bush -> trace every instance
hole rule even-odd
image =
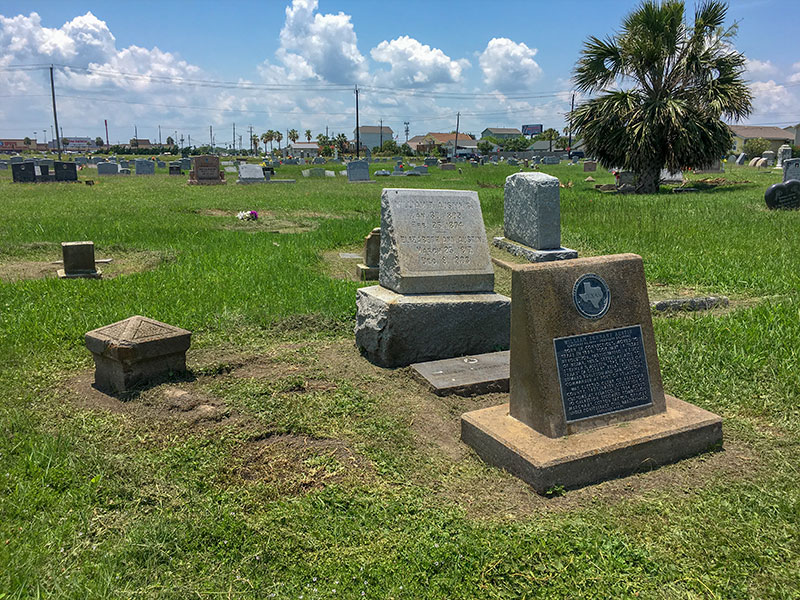
[[[744,151],[749,157],[753,158],[761,155],[770,148],[770,143],[763,138],[753,138],[745,141],[744,146]]]

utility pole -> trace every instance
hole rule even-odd
[[[380,123],[380,143],[379,148],[382,149],[383,141],[383,121],[381,118]]]
[[[460,121],[460,112],[458,112],[457,115],[457,124],[454,143],[454,163],[457,156],[457,146],[458,136]]]
[[[209,126],[210,148],[210,152],[214,153],[213,152],[213,130],[211,125]]]
[[[355,87],[355,98],[356,120],[356,158],[358,159],[360,155],[360,142],[359,119],[359,107],[358,109],[359,91],[357,85]]]
[[[242,135],[239,135],[239,152],[241,152],[242,146]]]
[[[236,140],[235,123],[233,123],[233,136],[232,140],[234,152],[235,152],[236,148]]]
[[[161,129],[160,125],[158,125],[159,144],[159,146],[162,144]]]
[[[249,135],[250,143],[251,149],[250,147],[251,153],[252,153],[254,149],[253,144],[253,125],[249,126]]]
[[[572,136],[572,114],[574,111],[574,107],[575,93],[572,94],[571,109],[569,121],[569,133],[568,150],[568,154],[571,154]]]
[[[51,91],[52,97],[53,113],[55,125],[55,131],[58,132],[59,130],[57,118],[56,100],[55,95],[54,86],[54,82],[53,65],[50,66],[50,71]],[[57,145],[59,160],[61,160],[61,141],[56,134]]]
[[[188,135],[188,145],[191,149],[191,136],[190,134],[186,134]]]
[[[135,141],[135,145],[138,149],[138,129],[136,125],[134,125],[135,133],[134,139]],[[63,136],[63,133],[62,134]]]
[[[405,132],[405,139],[406,143],[408,142],[409,134],[409,127],[410,123],[407,121],[404,122]]]
[[[327,124],[326,126],[326,133],[325,135],[327,139],[329,133]]]
[[[106,149],[108,150],[109,146],[110,148],[109,140],[108,127],[107,120],[108,119],[104,120],[105,129],[106,137]]]

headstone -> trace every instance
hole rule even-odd
[[[369,162],[360,160],[358,161],[352,161],[347,164],[347,176],[349,182],[366,182],[370,181],[369,168]]]
[[[399,165],[395,165],[394,169],[391,174],[393,176],[405,176],[406,174],[403,170]]]
[[[55,181],[78,181],[77,172],[77,164],[73,162],[68,162],[56,161],[54,164]]]
[[[508,165],[511,166],[518,166],[519,163],[517,159],[513,158],[509,158],[507,162]]]
[[[719,173],[724,172],[724,168],[720,159],[716,159],[710,164],[702,167],[698,169],[694,169],[695,173]]]
[[[193,185],[214,185],[225,184],[224,173],[220,172],[220,162],[218,156],[211,155],[195,156],[193,162],[194,168],[190,171],[188,184]]]
[[[790,158],[784,160],[782,165],[783,171],[783,181],[784,183],[790,180],[800,180],[800,158]]]
[[[635,185],[636,176],[633,171],[620,171],[617,175],[617,186],[620,187],[624,185]]]
[[[157,163],[156,162],[158,168],[164,168],[166,167],[166,163],[164,161],[158,160]]]
[[[325,177],[331,177],[335,178],[336,176],[336,172],[334,171],[328,170],[324,170],[324,173]]]
[[[638,255],[623,254],[515,267],[512,273],[512,308],[509,403],[463,414],[461,436],[486,462],[506,469],[543,494],[555,487],[573,488],[669,463],[718,446],[722,439],[722,421],[718,416],[665,394],[662,383],[642,260]]]
[[[442,171],[452,171],[456,170],[456,168],[455,164],[451,163],[445,163],[440,166]]]
[[[191,342],[191,332],[183,329],[141,316],[134,316],[127,319],[96,329],[85,334],[85,343],[93,356],[95,364],[95,386],[105,392],[112,394],[129,392],[133,388],[155,378],[174,373],[181,373],[186,371],[186,354]]]
[[[236,173],[238,172],[236,167],[230,166],[227,166],[223,168],[226,173]]]
[[[115,175],[119,174],[119,167],[116,163],[108,162],[102,162],[97,164],[97,169],[98,175]]]
[[[64,268],[57,271],[58,277],[63,279],[68,278],[85,278],[98,279],[102,277],[102,272],[96,269],[94,246],[93,242],[89,241],[84,241],[80,242],[62,242],[62,255]]]
[[[11,166],[12,170],[12,181],[15,183],[32,183],[36,181],[35,165],[32,163],[25,163],[21,162],[12,162]]]
[[[176,164],[170,164],[169,169],[169,175],[179,175],[177,176],[183,175],[180,162]]]
[[[746,155],[743,151],[736,159],[736,161],[735,161],[737,165],[741,166],[743,165],[745,161]]]
[[[324,157],[320,156],[317,157],[316,156],[312,162],[314,164],[325,164],[326,161]]]
[[[758,168],[764,168],[770,166],[770,164],[768,158],[762,157],[758,159],[757,160],[755,166]]]
[[[471,356],[459,357],[414,364],[410,365],[413,374],[426,383],[435,394],[442,396],[453,394],[465,396],[471,396],[496,392],[509,392],[509,351],[501,351]]]
[[[416,166],[413,168],[413,172],[418,174],[421,175],[428,175],[428,167],[426,166]]]
[[[665,168],[661,170],[659,178],[661,183],[670,184],[683,184],[683,175],[682,171],[678,171],[672,172]]]
[[[440,161],[436,158],[429,157],[424,159],[424,164],[429,167],[436,166],[438,166],[439,162]]]
[[[737,156],[732,154],[728,156],[727,161],[727,162],[732,163],[734,163],[736,160]]]
[[[237,183],[242,184],[248,184],[265,183],[269,180],[264,176],[264,171],[260,165],[250,164],[241,163],[238,168],[238,172],[239,178]]]
[[[583,164],[583,171],[586,172],[595,172],[597,169],[597,162],[595,161],[585,161]]]
[[[119,171],[119,175],[129,175],[131,174],[131,170],[128,168],[120,168]]]
[[[778,209],[791,210],[800,208],[800,181],[792,179],[782,183],[778,183],[771,186],[765,191],[765,200],[766,204],[769,209]]]
[[[755,167],[759,160],[760,162],[761,158],[762,157],[754,157],[749,161],[748,166],[753,167]]]
[[[191,170],[192,166],[192,162],[191,158],[187,157],[181,159],[181,169],[185,171]]]
[[[792,159],[792,149],[790,145],[784,144],[778,149],[777,160],[777,166],[782,168],[784,161]]]
[[[151,175],[155,174],[155,163],[149,160],[135,159],[135,169],[136,175]]]
[[[305,158],[302,158],[298,159],[298,164],[301,165],[305,165],[306,163],[306,162]]]
[[[765,166],[772,166],[774,163],[774,161],[776,154],[774,151],[768,150],[762,153],[762,158],[766,159],[766,161],[767,161]]]
[[[34,171],[36,175],[36,181],[46,183],[51,181],[49,170],[50,170],[49,166],[45,165],[34,165]]]
[[[12,164],[18,164],[23,162],[23,157],[19,156],[12,156],[9,160],[11,165]]]
[[[559,157],[555,156],[546,156],[541,159],[541,164],[548,165],[557,165],[561,162],[560,161]]]
[[[391,172],[387,170],[382,169],[377,171],[373,174],[376,176],[390,176],[391,174]]]
[[[487,352],[507,348],[509,332],[509,299],[493,292],[494,277],[477,192],[471,191],[412,189],[384,189],[381,202],[381,244],[379,274],[380,285],[358,289],[357,296],[356,344],[369,360],[383,366],[404,366],[412,363]]]
[[[78,165],[84,165],[88,164],[88,159],[85,157],[76,157],[74,162]]]
[[[365,160],[370,161],[371,161],[372,157],[372,153],[371,151],[368,147],[366,148],[365,149]]]
[[[532,262],[572,259],[578,256],[576,250],[561,247],[560,205],[560,186],[558,178],[539,172],[515,173],[506,178],[504,193],[504,237],[498,237],[493,240],[494,245]]]
[[[122,160],[118,161],[120,169],[126,169],[130,168],[128,160]]]
[[[8,166],[10,164],[6,161],[0,161],[0,170],[8,170]]]
[[[379,274],[381,235],[381,227],[376,227],[365,238],[363,257],[364,262],[357,265],[356,272],[357,278],[362,281],[371,281],[378,280]]]

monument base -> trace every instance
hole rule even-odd
[[[541,250],[537,250],[504,237],[495,237],[493,240],[493,245],[508,252],[513,255],[522,257],[531,262],[545,262],[578,258],[577,251],[564,247],[553,249]]]
[[[66,273],[64,269],[57,269],[57,276],[62,279],[81,278],[98,279],[102,279],[102,271],[99,269],[93,272],[75,273]]]
[[[135,362],[119,361],[93,352],[95,367],[95,387],[109,394],[125,393],[153,379],[164,376],[170,373],[184,373],[186,369],[185,351],[172,354],[160,356]]]
[[[464,396],[472,396],[495,392],[509,392],[510,353],[506,350],[497,352],[411,364],[412,372],[416,378],[426,383],[435,394],[441,396],[452,394]]]
[[[370,286],[358,290],[355,335],[357,346],[370,361],[380,366],[399,367],[413,363],[502,350],[509,347],[511,302],[509,298],[494,292],[403,295],[381,286]]]
[[[191,179],[187,181],[188,185],[201,185],[205,186],[216,185],[224,185],[227,183],[226,180],[191,180]]]
[[[359,281],[377,281],[379,278],[379,266],[370,267],[364,264],[358,263],[356,270],[356,275]]]
[[[702,409],[666,394],[666,412],[558,438],[548,438],[509,415],[509,404],[504,404],[463,414],[461,421],[461,437],[486,463],[503,468],[532,486],[541,495],[554,487],[575,488],[677,461],[713,448],[722,442],[722,418]]]

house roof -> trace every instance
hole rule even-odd
[[[371,134],[369,133],[377,134],[381,133],[381,126],[360,126],[358,129],[360,133]],[[384,134],[392,134],[393,132],[391,128],[385,125],[382,129]],[[355,135],[355,129],[354,132]]]
[[[430,138],[434,139],[436,144],[444,144],[455,139],[455,133],[449,133],[429,132],[428,134],[415,136],[408,141],[409,145],[413,143],[427,145]],[[469,135],[465,133],[459,133],[458,136],[459,141],[474,139]]]
[[[463,137],[459,136],[458,143],[458,147],[463,148],[477,148],[477,141],[469,137],[461,138]],[[450,139],[445,145],[452,147],[455,142],[455,139]]]
[[[291,147],[297,149],[318,149],[319,147],[317,142],[296,142],[292,144],[291,143]]]
[[[793,136],[785,130],[774,126],[757,126],[735,125],[728,125],[734,134],[744,139],[761,138],[769,140],[793,140]]]
[[[516,128],[504,128],[490,127],[483,130],[495,134],[511,134],[522,135],[520,130]]]

